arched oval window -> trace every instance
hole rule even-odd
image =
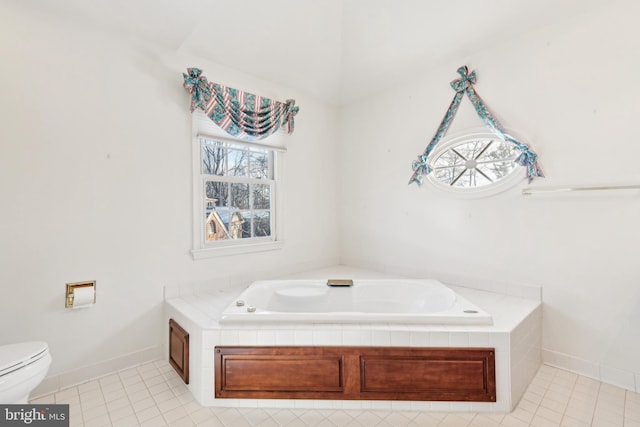
[[[453,138],[443,140],[429,157],[429,165],[432,171],[429,175],[429,179],[438,187],[456,192],[472,194],[493,194],[504,190],[526,176],[524,169],[515,161],[521,153],[513,143],[505,141],[493,133],[486,132],[482,133],[467,134]]]

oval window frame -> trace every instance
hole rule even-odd
[[[505,141],[496,134],[489,131],[485,128],[484,131],[467,131],[458,135],[444,138],[435,148],[430,154],[427,164],[433,170],[427,176],[429,182],[438,189],[445,192],[458,195],[462,197],[483,197],[495,195],[505,191],[515,186],[518,182],[526,179],[526,168],[516,163],[514,169],[504,177],[494,182],[478,187],[457,187],[446,184],[436,178],[433,172],[435,161],[444,153],[457,146],[479,139],[485,139],[490,138]],[[520,141],[523,141],[510,132],[507,132]]]

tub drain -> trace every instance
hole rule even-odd
[[[476,314],[479,312],[476,310],[464,310],[464,313],[469,314]]]

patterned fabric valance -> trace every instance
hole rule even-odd
[[[513,143],[521,153],[515,161],[520,165],[527,168],[527,175],[529,182],[535,177],[544,177],[543,173],[537,161],[537,156],[528,145],[519,141],[507,133],[493,116],[475,90],[473,86],[476,81],[476,74],[474,70],[469,74],[467,66],[461,66],[457,71],[462,77],[450,83],[456,93],[436,133],[422,154],[412,163],[413,174],[409,182],[421,185],[424,176],[432,171],[427,163],[429,155],[446,133],[456,113],[465,92],[483,123],[494,133],[505,141]]]
[[[197,108],[203,111],[209,118],[230,135],[247,140],[255,140],[262,139],[274,133],[281,127],[286,125],[289,135],[294,129],[294,117],[299,111],[294,100],[290,99],[283,103],[207,81],[207,78],[201,75],[202,71],[197,68],[187,68],[187,74],[183,74],[185,87],[191,95],[191,112]]]

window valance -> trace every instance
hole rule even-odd
[[[299,110],[293,99],[289,99],[284,103],[208,81],[199,68],[187,68],[187,74],[183,73],[185,87],[191,95],[191,110],[200,109],[214,122],[228,134],[246,140],[257,140],[265,138],[277,131],[282,127],[287,126],[287,133],[292,133],[294,129],[294,118]]]

